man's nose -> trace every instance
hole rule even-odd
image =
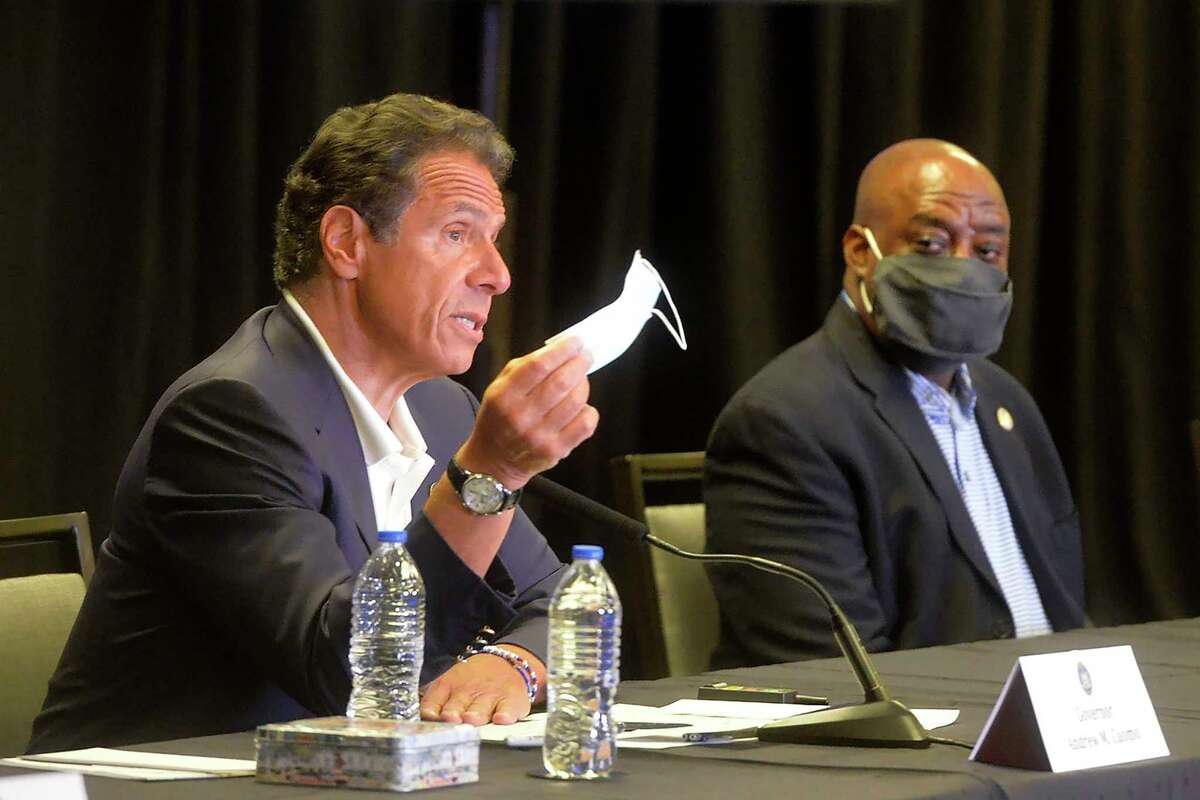
[[[472,271],[470,278],[471,285],[487,291],[492,295],[501,295],[509,289],[511,284],[511,275],[505,262],[494,242],[488,241],[483,245],[483,251],[476,269]]]
[[[974,257],[974,253],[973,240],[969,237],[965,237],[960,239],[955,243],[952,254],[955,258],[970,258]]]

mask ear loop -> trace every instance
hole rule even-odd
[[[658,317],[675,340],[680,349],[687,351],[687,343],[681,319],[668,288],[657,271],[649,261],[642,257],[641,262],[643,266],[649,270],[662,290],[675,318],[678,330],[674,329],[665,315],[657,308],[651,308],[651,314]]]
[[[878,261],[882,261],[883,257],[873,234],[870,228],[866,226],[859,226],[868,244]],[[868,296],[865,285],[865,281],[859,279],[859,290],[861,298],[868,314],[873,316],[873,305]]]
[[[882,261],[883,257],[880,249],[870,228],[866,226],[859,226],[870,248],[878,261]]]
[[[866,309],[868,315],[873,316],[873,306],[866,292],[865,282],[860,279],[859,282],[859,288],[860,296]]]

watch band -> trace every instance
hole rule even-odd
[[[446,475],[449,481],[466,509],[472,513],[482,516],[488,516],[503,513],[516,506],[524,489],[509,490],[496,478],[485,473],[472,472],[461,467],[453,457],[447,465]],[[479,484],[496,501],[485,507],[480,505],[475,495],[471,490],[469,483]]]

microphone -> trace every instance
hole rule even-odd
[[[538,474],[525,487],[527,492],[541,497],[580,518],[619,532],[633,543],[645,543],[683,558],[718,564],[740,564],[797,581],[816,594],[828,610],[834,638],[864,692],[864,703],[830,708],[767,723],[757,728],[760,741],[861,746],[923,748],[929,746],[933,738],[907,707],[892,697],[885,687],[857,631],[845,613],[817,579],[797,568],[764,558],[735,554],[711,554],[686,551],[653,535],[645,524]]]
[[[619,532],[629,541],[639,544],[646,542],[649,538],[653,538],[646,524],[613,509],[541,475],[535,475],[526,483],[525,492],[543,498],[573,514],[576,518],[596,523]]]

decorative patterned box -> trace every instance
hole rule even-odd
[[[261,782],[392,790],[400,792],[477,782],[480,740],[479,731],[472,725],[433,722],[351,719],[344,717],[328,717],[259,726],[256,737],[257,763],[256,780]]]

